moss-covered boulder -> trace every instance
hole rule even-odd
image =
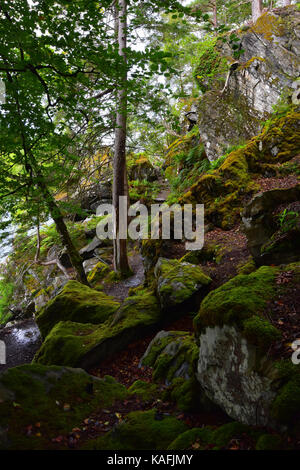
[[[55,325],[46,338],[41,348],[38,352],[34,360],[39,363],[48,365],[53,364],[87,368],[92,366],[111,356],[124,348],[131,342],[143,335],[149,333],[161,321],[161,314],[157,299],[152,292],[147,291],[143,291],[136,295],[128,298],[124,302],[113,318],[110,318],[100,325],[76,323],[69,321],[63,321]]]
[[[183,450],[199,451],[208,450],[234,450],[239,449],[275,450],[284,449],[284,444],[282,438],[277,434],[267,434],[260,430],[237,422],[232,422],[223,425],[215,429],[210,426],[190,429],[179,436],[169,445],[168,450],[176,451]],[[244,442],[240,448],[240,441]]]
[[[128,392],[130,395],[134,395],[140,398],[143,402],[152,401],[158,398],[160,393],[158,385],[154,383],[150,382],[145,382],[141,380],[137,380],[128,388]]]
[[[281,436],[277,434],[262,434],[257,441],[256,446],[256,450],[273,450],[271,451],[278,450],[282,450],[284,445],[283,441]]]
[[[140,155],[137,159],[133,160],[129,159],[128,170],[128,176],[130,180],[145,180],[151,182],[157,180],[158,174],[158,170],[155,168],[153,166],[149,160],[146,155]]]
[[[88,276],[88,281],[92,286],[96,286],[99,282],[103,280],[103,279],[109,271],[109,269],[108,265],[102,262],[98,262],[89,273]]]
[[[298,214],[299,222],[299,226],[289,229],[291,230],[284,231],[281,229],[274,233],[270,240],[266,244],[261,247],[261,251],[260,256],[257,262],[259,265],[264,264],[285,264],[294,262],[300,259],[300,214]]]
[[[246,206],[242,212],[242,227],[247,237],[247,245],[255,261],[258,265],[267,264],[285,264],[296,261],[300,258],[300,244],[299,240],[300,222],[300,217],[297,212],[288,208],[300,202],[300,184],[293,187],[285,189],[275,189],[256,195]],[[286,207],[281,213],[274,215],[274,211],[280,207]]]
[[[157,281],[157,292],[163,310],[177,309],[178,307],[188,303],[193,307],[198,304],[199,305],[200,300],[207,294],[211,280],[209,277],[204,274],[200,267],[185,262],[181,262],[177,260],[171,260],[164,258],[160,258],[156,264],[154,273]]]
[[[139,411],[130,413],[126,416],[125,420],[118,425],[106,435],[90,441],[82,448],[86,450],[166,450],[168,446],[177,436],[186,431],[187,427],[184,423],[171,416],[163,415],[154,409],[146,412]]]
[[[249,275],[239,275],[209,294],[202,302],[199,313],[195,320],[195,326],[200,345],[197,375],[199,381],[207,396],[231,417],[246,424],[276,427],[294,426],[294,416],[300,412],[299,389],[300,372],[295,365],[286,376],[277,359],[267,352],[281,342],[282,333],[277,327],[277,322],[272,323],[272,305],[286,289],[285,285],[280,283],[281,276],[285,276],[285,272],[294,274],[296,286],[299,279],[299,266],[289,265],[283,269],[264,266]]]
[[[36,321],[44,338],[56,324],[61,321],[70,321],[84,323],[100,324],[104,322],[116,312],[120,304],[105,294],[92,289],[76,281],[69,281],[64,287],[61,293],[47,303],[47,305],[36,314]]]
[[[187,332],[175,331],[160,331],[150,343],[141,361],[141,365],[145,365],[153,368],[153,377],[154,381],[163,381],[166,385],[170,385],[174,378],[181,377],[187,380],[193,377],[195,373],[197,361],[199,353],[199,349],[193,336]]]
[[[178,409],[185,411],[195,411],[205,407],[206,411],[212,407],[212,405],[202,392],[196,377],[199,349],[195,341],[194,336],[186,332],[174,331],[161,331],[155,337],[149,345],[141,361],[141,365],[145,365],[153,368],[153,379],[155,382],[162,383],[168,386],[164,393],[164,398],[172,401],[176,403]]]
[[[193,264],[199,264],[204,263],[208,261],[214,261],[218,264],[221,262],[226,250],[222,245],[218,244],[210,243],[206,243],[201,250],[196,250],[190,251],[183,256],[180,260],[180,262],[187,262]]]
[[[264,311],[268,300],[270,300],[276,295],[276,286],[275,282],[276,276],[279,272],[279,268],[263,266],[249,275],[238,275],[217,289],[209,293],[206,298],[202,301],[198,315],[194,318],[194,326],[198,335],[207,327],[237,324],[242,328],[244,327],[244,321],[250,318],[255,317]]]
[[[56,449],[63,447],[63,443],[51,441],[59,436],[66,435],[71,432],[73,428],[80,426],[84,419],[88,417],[91,412],[112,405],[115,400],[125,399],[127,395],[126,388],[116,382],[113,378],[109,377],[98,379],[87,374],[84,370],[53,366],[49,367],[36,364],[20,366],[10,369],[0,375],[0,450]]]

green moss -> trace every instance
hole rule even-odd
[[[169,332],[167,336],[158,339],[154,339],[152,343],[151,347],[147,354],[143,359],[143,365],[150,366],[148,367],[153,367],[157,359],[160,354],[170,342],[171,338],[176,339],[188,334],[187,332],[173,331]]]
[[[155,384],[147,382],[145,382],[141,380],[137,380],[129,387],[128,391],[130,395],[136,395],[141,399],[144,401],[149,401],[154,399],[159,396],[158,395],[158,386]]]
[[[182,332],[174,332],[172,331],[161,337],[155,338],[152,343],[150,349],[147,354],[143,359],[143,365],[153,367],[153,380],[160,382],[165,382],[169,384],[173,381],[178,371],[185,362],[189,366],[185,371],[185,377],[187,373],[190,377],[194,377],[199,351],[193,336],[188,333]]]
[[[247,426],[237,422],[233,422],[224,425],[216,429],[211,428],[213,427],[195,428],[190,430],[177,437],[177,439],[171,443],[168,449],[171,450],[187,450],[191,449],[196,450],[218,450],[227,448],[232,440],[242,438],[245,434],[255,439],[260,434],[248,426]]]
[[[43,296],[50,297],[47,294],[46,290],[44,289],[42,289],[38,291],[34,297],[34,298],[38,299],[36,298]]]
[[[257,345],[261,349],[268,350],[272,343],[280,339],[281,337],[281,332],[267,321],[262,318],[258,316],[253,316],[243,322],[243,333],[246,338],[253,344]]]
[[[284,366],[285,370],[281,373],[285,378],[285,382],[279,391],[272,405],[271,412],[272,416],[279,422],[285,424],[289,424],[297,422],[297,416],[299,420],[300,402],[300,379],[299,366],[295,366],[291,363],[287,364],[285,363],[279,364],[279,368]]]
[[[249,434],[251,428],[248,426],[237,422],[234,422],[223,425],[214,432],[213,441],[217,448],[221,448],[226,447],[232,439],[237,438],[245,434]]]
[[[95,286],[98,282],[102,280],[109,271],[109,267],[105,264],[103,262],[99,262],[92,270],[88,275],[88,283],[89,281],[90,285]]]
[[[203,263],[209,261],[215,261],[218,263],[220,263],[224,254],[224,249],[221,245],[210,243],[206,243],[202,250],[194,250],[189,252],[180,259],[180,262],[185,262],[193,264],[198,264]]]
[[[266,306],[267,301],[272,299],[276,292],[275,283],[275,279],[278,269],[271,267],[264,266],[249,275],[239,275],[217,289],[211,292],[202,302],[199,313],[195,318],[194,323],[196,330],[198,333],[204,328],[208,326],[212,326],[237,323],[240,327],[243,327],[243,322],[254,315],[262,314]]]
[[[203,395],[196,377],[197,364],[199,353],[199,349],[193,336],[184,332],[160,332],[152,342],[143,360],[143,364],[153,368],[153,380],[168,385],[168,387],[163,394],[163,400],[175,402],[178,409],[185,411],[196,410],[204,406]],[[208,400],[206,400],[205,405],[206,409],[209,407]]]
[[[124,348],[132,341],[133,341],[142,333],[147,333],[151,327],[159,322],[161,318],[160,311],[156,297],[150,292],[144,292],[144,293],[133,297],[129,297],[123,304],[114,317],[109,319],[100,325],[76,323],[69,321],[59,323],[54,327],[46,338],[40,350],[36,355],[34,360],[39,363],[46,364],[54,364],[74,366],[82,365],[82,361],[85,361],[88,356],[89,363],[94,361],[98,363],[103,360]]]
[[[213,84],[220,82],[224,83],[224,74],[228,68],[227,64],[227,60],[221,56],[216,47],[216,39],[215,38],[204,41],[199,57],[198,63],[194,72],[195,79],[201,91],[204,93],[211,88]]]
[[[264,435],[260,436],[256,444],[256,450],[282,450],[283,446],[283,442],[281,437],[279,435],[271,434],[262,434]]]
[[[248,261],[246,263],[242,263],[238,264],[237,269],[237,273],[239,274],[243,274],[245,275],[250,274],[256,270],[256,266],[253,258],[251,256]]]
[[[276,36],[279,37],[283,36],[285,33],[285,28],[281,18],[275,17],[271,12],[266,12],[258,18],[257,22],[252,26],[253,31],[257,34],[263,35],[265,39],[272,42]]]
[[[200,267],[187,263],[181,262],[177,260],[171,260],[163,258],[160,258],[155,268],[155,275],[157,279],[157,291],[163,308],[169,308],[175,305],[177,305],[189,299],[202,287],[208,286],[211,282],[210,278],[204,274]]]
[[[209,427],[203,428],[194,428],[187,431],[180,435],[169,445],[168,450],[176,451],[181,450],[202,450],[206,447],[206,443],[210,442],[212,438],[213,432],[213,428]]]
[[[126,388],[116,382],[113,378],[97,379],[80,370],[53,366],[47,367],[35,364],[21,366],[10,369],[0,375],[0,428],[7,430],[0,443],[0,448],[20,450],[33,449],[50,449],[58,446],[51,443],[51,439],[69,432],[76,426],[80,426],[81,422],[93,411],[110,406],[115,400],[124,399],[127,395]],[[27,435],[27,427],[32,425],[32,435]],[[67,404],[68,412],[63,408]],[[35,423],[41,423],[38,428]]]
[[[47,335],[55,324],[61,321],[73,321],[77,322],[98,324],[102,323],[115,313],[119,306],[119,303],[102,293],[101,293],[75,281],[69,281],[64,287],[61,293],[49,302],[36,316],[36,321],[43,337]]]
[[[179,378],[174,379],[167,394],[170,397],[171,401],[175,402],[178,409],[185,412],[194,411],[194,412],[200,409],[201,401],[201,396],[202,394],[199,383],[194,377],[190,379],[186,380],[183,378],[177,377]]]
[[[250,67],[253,63],[257,61],[264,62],[266,61],[266,59],[261,57],[255,56],[254,56],[250,59],[245,63],[244,62],[241,66],[240,65],[241,69],[246,69]]]
[[[183,422],[176,419],[174,417],[161,415],[155,409],[150,411],[140,412],[133,412],[126,416],[126,420],[118,425],[115,429],[104,436],[89,442],[83,449],[92,450],[165,450],[168,446],[177,436],[185,431],[187,427]]]
[[[300,114],[298,108],[293,106],[286,109],[283,115],[275,113],[265,125],[261,133],[236,150],[230,153],[220,167],[207,174],[202,175],[179,200],[180,203],[201,203],[206,205],[206,220],[226,230],[232,228],[240,218],[240,213],[245,195],[250,195],[259,190],[255,182],[256,175],[262,171],[262,165],[289,161],[299,153],[300,131]]]

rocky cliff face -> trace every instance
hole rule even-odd
[[[244,27],[236,32],[239,39],[238,47],[241,53],[239,58],[235,59],[229,43],[217,43],[215,48],[221,56],[227,59],[228,71],[221,70],[201,99],[199,105],[199,128],[209,159],[213,160],[220,156],[229,145],[239,145],[259,133],[261,121],[267,119],[274,107],[280,103],[288,103],[299,86],[297,83],[300,67],[299,55],[300,51],[300,11],[293,6],[264,13],[254,25]],[[230,78],[224,91],[224,86],[229,71]]]

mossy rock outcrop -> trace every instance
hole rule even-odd
[[[163,311],[178,309],[180,306],[189,303],[191,308],[198,304],[199,305],[200,300],[207,294],[211,280],[209,277],[204,274],[200,267],[185,262],[181,262],[177,260],[171,260],[164,258],[160,258],[156,264],[154,273],[157,281],[157,292]]]
[[[198,109],[199,118],[198,125],[208,158],[213,161],[224,153],[224,149],[232,145],[240,145],[259,133],[261,126],[261,122],[269,118],[275,106],[282,107],[282,101],[291,102],[291,97],[294,92],[295,82],[299,76],[299,24],[300,13],[296,6],[292,6],[287,9],[269,11],[260,16],[255,24],[238,29],[234,32],[237,42],[235,43],[237,50],[233,51],[231,39],[232,32],[228,33],[225,42],[221,38],[214,44],[207,42],[207,50],[199,54],[198,65],[195,71],[195,77],[203,93],[199,100]],[[225,81],[228,76],[227,86],[223,88]]]
[[[238,275],[223,285],[208,294],[206,298],[202,301],[198,315],[194,318],[194,327],[198,335],[207,327],[219,326],[236,324],[243,328],[245,321],[263,312],[268,301],[275,297],[276,293],[275,279],[279,272],[279,268],[264,266],[249,275]]]
[[[283,116],[275,118],[265,126],[261,133],[249,141],[245,145],[230,153],[220,167],[208,174],[204,174],[180,199],[180,203],[200,203],[206,205],[206,220],[224,229],[228,229],[234,226],[240,219],[243,201],[246,195],[251,195],[260,189],[255,184],[255,176],[262,171],[262,165],[267,164],[271,165],[289,160],[296,156],[299,152],[300,136],[300,115],[299,108],[293,107]]]
[[[276,232],[272,236],[271,240],[261,247],[261,254],[257,264],[284,264],[293,262],[300,259],[300,224],[299,227],[292,228],[286,232],[284,232],[280,229]]]
[[[35,364],[21,366],[10,369],[0,375],[0,449],[7,450],[52,449],[63,448],[63,444],[52,443],[52,439],[70,433],[74,427],[80,426],[84,419],[88,417],[91,412],[111,405],[117,400],[125,399],[127,395],[126,387],[116,382],[111,376],[100,379],[91,376],[82,370],[54,366],[48,367]]]
[[[204,263],[208,261],[215,261],[218,265],[221,261],[226,251],[226,249],[219,244],[208,243],[200,250],[196,250],[190,251],[181,258],[179,262],[187,262],[193,264],[199,264]]]
[[[88,281],[92,286],[96,286],[99,282],[103,280],[103,278],[107,275],[109,271],[109,267],[105,263],[101,262],[98,262],[89,273],[88,276]]]
[[[161,331],[155,337],[149,345],[141,361],[141,365],[145,365],[153,368],[153,380],[158,383],[162,383],[168,386],[164,393],[164,398],[172,401],[176,403],[177,408],[183,411],[194,411],[205,408],[206,412],[212,405],[202,392],[196,378],[197,364],[199,353],[199,348],[196,343],[194,336],[187,332],[173,331]]]
[[[300,259],[300,238],[299,234],[300,226],[300,216],[295,212],[291,211],[290,214],[295,219],[289,219],[289,213],[288,209],[285,210],[286,216],[283,215],[281,225],[279,222],[279,216],[274,216],[274,211],[280,206],[288,206],[293,203],[299,203],[300,199],[300,184],[287,189],[274,189],[255,196],[247,205],[242,212],[242,228],[247,237],[248,248],[258,265],[267,264],[286,264]]]
[[[151,182],[155,181],[158,176],[158,170],[154,167],[146,156],[142,156],[133,162],[129,161],[128,170],[128,176],[130,180],[145,180]]]
[[[52,328],[60,321],[68,321],[84,323],[100,324],[104,322],[116,312],[120,304],[105,294],[92,289],[76,281],[69,281],[64,287],[61,293],[47,303],[45,307],[39,311],[35,318],[44,339]]]
[[[300,372],[295,365],[288,375],[284,376],[278,360],[268,355],[268,351],[282,339],[282,333],[272,322],[271,300],[275,301],[284,290],[284,285],[278,287],[277,276],[284,275],[284,272],[294,273],[295,281],[299,280],[299,268],[296,264],[280,268],[264,266],[249,275],[239,275],[209,294],[202,302],[199,313],[195,320],[195,326],[200,345],[197,376],[200,383],[207,396],[231,417],[245,424],[277,427],[294,426],[292,418],[300,412],[299,389]]]
[[[167,416],[159,413],[154,409],[152,410],[143,412],[143,411],[132,412],[127,415],[124,421],[119,424],[111,431],[104,436],[88,442],[82,449],[87,450],[166,450],[170,443],[179,435],[186,431],[187,427],[185,423],[171,416]]]
[[[39,363],[48,365],[53,364],[87,368],[92,366],[111,356],[124,348],[133,341],[145,334],[151,332],[162,319],[161,313],[157,299],[152,292],[144,291],[136,295],[126,299],[114,317],[108,319],[102,324],[98,325],[77,323],[69,321],[61,322],[55,325],[46,338],[41,348],[36,355],[34,360]]]

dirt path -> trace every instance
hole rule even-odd
[[[155,199],[156,202],[160,202],[161,203],[165,202],[171,191],[170,187],[168,182],[162,178],[161,177],[158,181],[158,185],[159,184],[161,188],[159,193],[158,194]]]
[[[140,253],[134,252],[134,254],[130,257],[129,262],[130,266],[134,273],[134,275],[129,278],[122,281],[118,281],[108,285],[104,287],[104,292],[108,295],[113,296],[116,300],[121,301],[128,297],[129,288],[133,288],[137,287],[143,283],[145,278],[144,273],[144,268],[142,258]]]

